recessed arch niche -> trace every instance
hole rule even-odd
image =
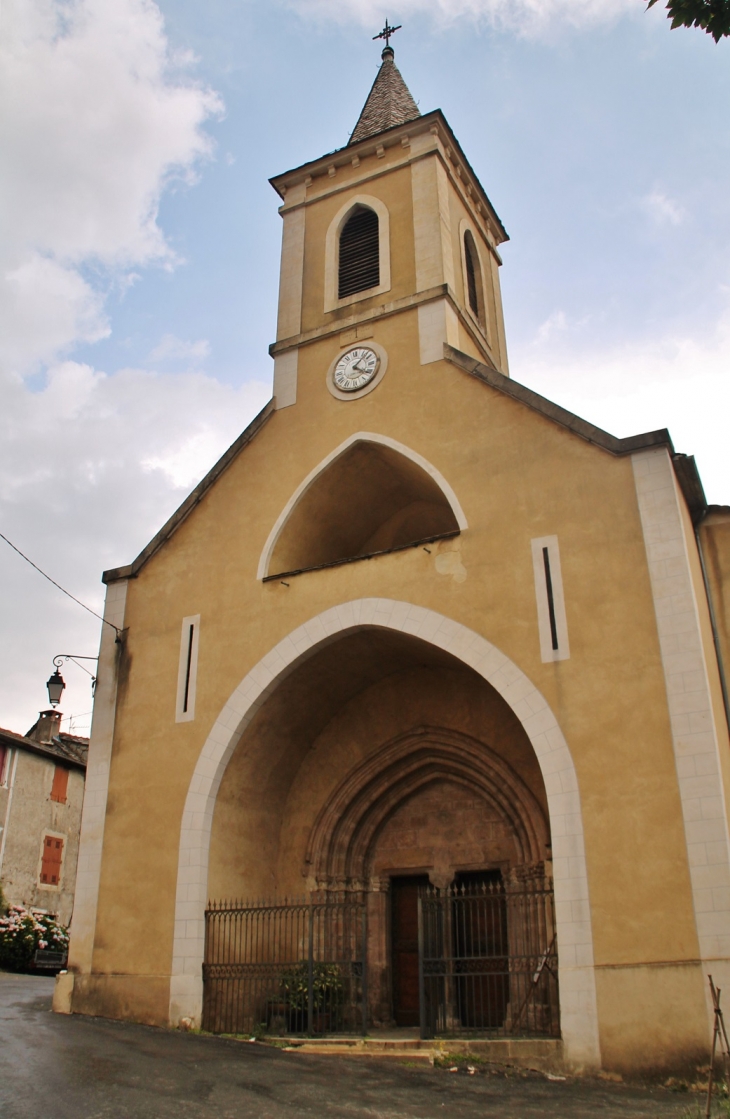
[[[560,948],[560,1013],[565,1059],[577,1066],[600,1066],[591,910],[588,895],[582,809],[576,771],[568,744],[547,701],[518,665],[475,630],[437,612],[407,601],[364,597],[341,603],[311,617],[285,636],[246,673],[221,710],[203,746],[191,779],[181,821],[169,1014],[172,1026],[186,1017],[199,1022],[203,995],[201,967],[204,953],[206,900],[230,885],[232,895],[249,888],[285,892],[285,884],[261,880],[262,848],[269,844],[267,862],[291,867],[292,861],[277,843],[276,826],[282,794],[298,793],[300,804],[312,811],[307,783],[293,779],[308,764],[329,775],[332,793],[344,775],[323,768],[301,726],[309,727],[314,707],[321,732],[337,733],[337,710],[362,687],[362,677],[350,676],[343,667],[341,638],[349,634],[387,631],[404,639],[414,636],[421,659],[446,654],[451,662],[469,669],[503,699],[525,735],[511,739],[525,747],[524,763],[539,774],[552,836],[556,926]],[[228,832],[226,816],[245,821],[244,800],[258,808],[248,822],[252,841],[247,848]],[[314,658],[323,672],[303,690],[297,669]],[[269,699],[275,695],[289,700],[278,708],[289,713],[288,725],[270,719]],[[392,673],[393,660],[378,657],[377,680]],[[337,655],[334,672],[318,659],[331,645]],[[349,745],[338,738],[340,757],[352,767],[355,762]],[[235,768],[236,755],[245,765],[232,784],[226,780]],[[369,712],[361,722],[370,742]],[[479,714],[470,703],[464,709],[471,717]],[[276,769],[279,800],[271,779]],[[301,823],[290,817],[294,833]],[[514,767],[524,777],[523,761]],[[226,784],[228,808],[222,811]],[[272,732],[260,739],[265,724]],[[243,874],[238,885],[231,878]],[[250,882],[255,871],[260,882]]]
[[[294,493],[273,528],[260,559],[258,578],[267,578],[355,560],[461,532],[467,522],[456,495],[441,474],[427,460],[393,439],[368,433],[358,433],[347,440],[312,471]]]
[[[392,988],[387,914],[392,880],[407,874],[426,875],[433,885],[446,885],[465,872],[499,871],[504,875],[539,872],[551,858],[547,796],[539,763],[527,734],[509,705],[487,681],[453,656],[411,635],[366,627],[340,636],[303,662],[272,691],[241,738],[222,777],[213,814],[208,886],[211,899],[299,897],[346,889],[366,892],[368,909],[369,1008],[372,1021],[385,1025],[391,1020]]]

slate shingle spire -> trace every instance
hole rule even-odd
[[[421,115],[394,61],[394,50],[388,45],[382,50],[382,63],[348,144],[352,144],[375,135],[387,129],[417,118]]]

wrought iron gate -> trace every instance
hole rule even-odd
[[[250,904],[223,902],[209,905],[206,911],[206,935],[204,977],[203,1029],[218,1033],[252,1033],[260,1030],[276,1034],[365,1033],[367,994],[366,944],[367,930],[365,901],[351,895],[329,895],[322,901],[305,900]]]
[[[559,1017],[556,940],[552,881],[543,877],[504,882],[500,879],[468,885],[456,885],[444,890],[422,889],[419,899],[419,982],[421,1033],[423,1038],[452,1034],[559,1036]]]

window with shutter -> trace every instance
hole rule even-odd
[[[55,767],[52,787],[50,799],[57,802],[65,804],[67,799],[67,791],[69,775],[69,770],[65,767],[56,765]]]
[[[339,245],[339,278],[338,295],[340,299],[379,285],[380,281],[379,240],[379,219],[374,211],[365,207],[358,207],[348,219],[341,231]]]
[[[60,885],[64,840],[58,836],[45,835],[43,845],[43,852],[40,879],[41,884],[55,886]]]
[[[0,786],[7,785],[7,775],[9,756],[9,749],[1,744],[0,747]]]

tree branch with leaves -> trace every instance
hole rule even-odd
[[[730,36],[730,0],[668,0],[666,6],[672,29],[682,26],[687,27],[700,27],[714,38],[717,43],[721,38]],[[648,0],[647,9],[652,7],[659,0]]]

